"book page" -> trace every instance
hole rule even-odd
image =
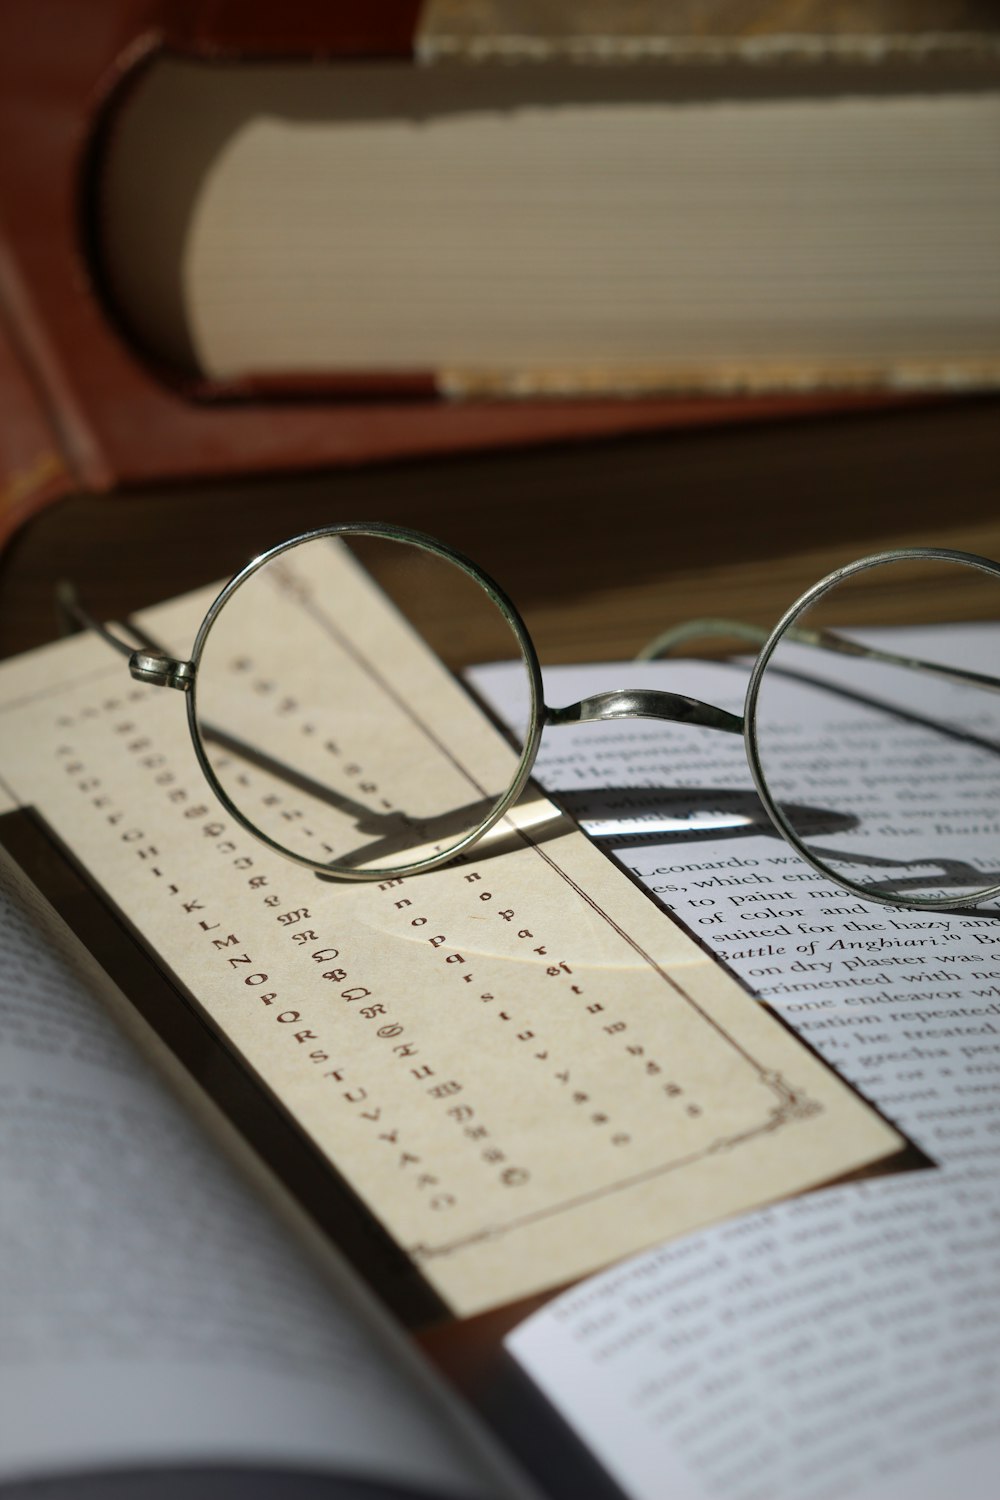
[[[459,862],[406,879],[329,884],[258,843],[215,802],[193,757],[179,693],[130,683],[123,663],[101,640],[79,638],[8,664],[0,674],[3,778],[85,870],[115,911],[153,950],[177,987],[385,1229],[445,1308],[468,1315],[559,1285],[646,1245],[884,1158],[899,1149],[900,1137],[778,1023],[748,1002],[741,988],[547,802],[531,796]],[[427,785],[462,801],[515,764],[508,744],[351,563],[331,546],[317,575],[284,570],[266,607],[244,621],[222,677],[243,676],[258,692],[261,722],[297,726],[296,781],[282,785],[248,765],[245,785],[275,819],[304,824],[302,784],[333,787],[346,754],[337,694],[356,684],[365,708],[390,714],[379,752],[411,723],[440,725],[439,736],[423,735]],[[148,613],[144,625],[183,655],[211,593]],[[323,692],[303,709],[307,659]],[[308,642],[289,664],[287,640]],[[277,689],[293,673],[295,696]],[[344,763],[365,784],[364,767]]]
[[[766,1209],[650,1253],[581,1286],[524,1325],[509,1341],[515,1354],[635,1497],[660,1497],[672,1473],[682,1494],[719,1500],[837,1500],[934,1500],[947,1491],[984,1500],[993,1495],[1000,1449],[1000,1366],[995,1351],[1000,1312],[1000,1206],[997,1121],[1000,1116],[1000,924],[995,903],[953,914],[882,907],[843,892],[800,859],[765,822],[737,738],[669,726],[621,722],[553,730],[544,745],[536,773],[605,843],[742,981],[901,1126],[938,1169],[862,1182]],[[674,689],[740,711],[747,673],[735,663],[664,663],[554,669],[545,675],[549,700],[559,704],[618,683]],[[961,842],[948,852],[988,871],[995,856],[991,807],[976,810],[966,797]],[[973,670],[994,671],[1000,635],[996,627],[960,627],[960,660]],[[502,706],[506,667],[476,672],[478,690]],[[848,807],[849,756],[828,767],[838,800]],[[883,768],[895,764],[893,731],[884,725],[874,758]],[[879,639],[920,655],[922,634],[908,632]],[[846,732],[844,702],[832,701],[830,737]]]
[[[258,1465],[375,1478],[424,1492],[470,1496],[504,1493],[452,1429],[443,1411],[401,1373],[369,1327],[335,1293],[115,1024],[80,971],[74,938],[0,862],[0,1250],[3,1284],[0,1309],[0,1480],[40,1478],[72,1470],[209,1464]]]

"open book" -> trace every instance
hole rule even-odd
[[[779,1493],[763,1464],[794,1457],[818,1476],[845,1423],[878,1415],[871,1399],[855,1414],[848,1371],[884,1348],[896,1371],[936,1370],[898,1403],[933,1405],[942,1360],[951,1386],[936,1427],[923,1408],[910,1445],[923,1473],[926,1445],[969,1455],[974,1490],[996,1390],[975,1341],[996,1309],[988,1196],[972,1188],[987,1159],[989,1128],[964,1169],[944,1173],[951,1107],[965,1130],[988,1118],[988,1011],[954,1049],[935,1113],[899,1076],[889,1017],[878,1024],[883,1062],[830,1053],[836,1068],[874,1100],[877,1110],[739,984],[734,943],[720,933],[721,963],[535,791],[462,862],[401,881],[331,886],[257,845],[214,804],[188,746],[178,695],[134,685],[102,641],[85,636],[8,663],[0,672],[5,865],[2,1191],[8,1284],[0,1358],[4,1416],[0,1476],[9,1482],[98,1471],[207,1470],[220,1487],[233,1472],[297,1472],[301,1485],[348,1483],[442,1494],[614,1494],[688,1493]],[[337,591],[356,643],[377,656],[396,693],[439,703],[450,727],[449,766],[510,756],[501,735],[348,568]],[[241,641],[241,662],[269,682],[268,643],[307,595],[309,579],[277,600],[260,639]],[[151,610],[145,627],[183,651],[211,595]],[[756,1472],[738,1456],[752,1397],[782,1412]],[[874,1468],[870,1493],[907,1460],[899,1438],[849,1448]],[[166,1072],[182,1103],[171,1100],[98,1008],[104,1002]],[[964,1094],[974,1064],[984,1090],[974,1109]],[[685,863],[675,842],[649,866]],[[893,1430],[889,1383],[877,1433]],[[818,1331],[796,1341],[793,1316]]]
[[[840,890],[791,851],[761,814],[740,744],[727,736],[701,736],[694,759],[690,735],[672,726],[622,723],[568,729],[544,742],[535,773],[592,834],[772,1009],[899,1124],[933,1163],[935,1169],[864,1181],[775,1205],[642,1255],[573,1289],[520,1327],[509,1339],[513,1352],[635,1500],[675,1493],[696,1500],[794,1496],[798,1500],[936,1500],[950,1492],[984,1500],[996,1494],[1000,1455],[1000,1143],[1000,915],[994,902],[958,913],[904,910],[864,902]],[[545,676],[550,701],[563,702],[619,681],[689,693],[740,712],[748,668],[733,661],[555,668]],[[844,748],[829,777],[850,806],[851,731],[877,734],[874,759],[886,768],[901,754],[899,728],[883,713],[830,696],[828,739]],[[877,634],[879,644],[919,657],[950,631],[955,659],[971,670],[995,674],[1000,626],[954,626]],[[981,872],[996,869],[997,813],[955,782],[953,831]],[[474,674],[480,693],[511,713],[510,671],[500,665]],[[1000,703],[981,726],[983,754],[1000,755]],[[896,860],[926,856],[920,837],[895,843]],[[789,687],[786,726],[794,749],[796,697]]]

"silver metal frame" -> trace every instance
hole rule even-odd
[[[186,692],[188,725],[199,766],[223,807],[246,831],[279,853],[331,880],[358,881],[384,880],[419,873],[451,861],[476,842],[504,816],[528,782],[544,727],[621,718],[646,718],[686,723],[743,735],[749,768],[760,799],[775,827],[804,860],[826,878],[863,899],[898,908],[943,910],[976,904],[1000,893],[1000,884],[964,897],[896,897],[837,874],[814,856],[771,795],[761,761],[757,721],[758,700],[764,672],[782,638],[841,654],[859,656],[1000,690],[1000,680],[863,645],[826,630],[801,629],[796,622],[812,604],[843,581],[876,566],[897,561],[944,561],[969,565],[1000,580],[1000,564],[977,555],[946,548],[904,548],[871,555],[833,571],[807,591],[785,613],[770,633],[732,620],[702,620],[665,632],[644,649],[639,659],[651,659],[698,635],[722,634],[760,646],[747,689],[743,716],[683,695],[649,689],[618,690],[597,694],[558,710],[544,705],[540,667],[532,640],[513,602],[494,580],[467,556],[424,534],[388,523],[340,523],[301,534],[262,552],[235,575],[213,601],[200,625],[189,660],[173,659],[138,628],[127,627],[142,649],[126,644],[82,609],[69,587],[63,587],[57,600],[63,617],[78,627],[95,629],[113,648],[128,656],[132,677],[151,684],[174,687]],[[306,542],[352,535],[408,544],[454,565],[480,586],[502,615],[519,645],[530,682],[530,715],[521,756],[509,788],[471,832],[439,854],[405,864],[374,869],[341,869],[294,853],[260,830],[230,799],[208,759],[197,717],[198,667],[211,627],[232,595],[267,563]]]
[[[330,879],[349,881],[380,881],[418,873],[451,861],[492,828],[505,814],[523,790],[532,769],[545,720],[540,666],[532,640],[512,600],[485,572],[464,555],[424,534],[384,523],[343,523],[305,533],[271,548],[254,558],[224,587],[209,608],[198,631],[188,665],[191,669],[187,690],[187,718],[198,763],[224,808],[249,832],[276,851]],[[528,674],[530,689],[530,721],[513,782],[478,826],[442,853],[402,865],[349,871],[317,862],[284,847],[253,824],[229,798],[213,769],[207,755],[197,720],[197,685],[199,664],[211,627],[232,595],[265,565],[286,552],[308,542],[349,536],[375,538],[411,545],[455,565],[483,589],[501,613],[519,644]]]
[[[768,816],[792,847],[818,872],[863,899],[899,908],[940,910],[980,903],[1000,893],[1000,883],[958,900],[953,897],[920,897],[896,898],[833,872],[812,854],[770,793],[761,762],[757,721],[757,708],[763,675],[780,641],[788,638],[867,658],[910,667],[954,680],[986,683],[999,688],[1000,683],[970,672],[937,668],[933,664],[861,646],[825,632],[796,631],[796,622],[818,599],[849,578],[879,565],[899,561],[945,561],[969,565],[1000,579],[1000,564],[971,553],[945,548],[905,548],[876,553],[839,568],[815,584],[788,609],[766,639],[756,659],[748,685],[744,708],[746,756],[756,789]]]

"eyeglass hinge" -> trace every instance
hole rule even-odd
[[[195,670],[193,661],[177,661],[163,654],[145,651],[133,651],[129,658],[129,669],[133,679],[159,686],[169,686],[182,691],[189,690],[194,680]]]

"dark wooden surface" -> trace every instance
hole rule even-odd
[[[895,411],[661,435],[622,441],[345,470],[322,476],[70,499],[32,523],[15,543],[0,568],[0,653],[11,654],[54,638],[53,589],[58,578],[72,576],[96,612],[108,619],[230,574],[262,547],[304,529],[344,520],[395,520],[434,534],[476,557],[513,595],[534,634],[543,661],[625,658],[666,624],[718,612],[770,626],[797,594],[835,565],[890,545],[941,543],[1000,557],[1000,401],[985,398]],[[962,601],[916,590],[913,597],[867,600],[870,620],[961,616]],[[471,636],[456,643],[455,662],[490,656],[490,640]]]

